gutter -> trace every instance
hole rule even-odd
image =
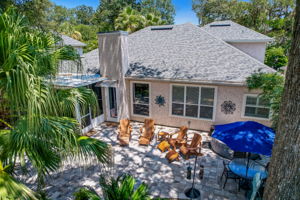
[[[192,80],[174,79],[169,79],[163,78],[165,79],[154,78],[136,77],[125,77],[126,80],[132,80],[149,81],[156,81],[167,82],[178,83],[197,84],[214,85],[231,86],[246,86],[246,82],[221,81],[214,80],[208,81]]]
[[[250,39],[244,39],[232,40],[228,40],[224,39],[223,41],[227,42],[231,43],[230,42],[234,43],[232,42],[237,43],[256,43],[267,42],[271,42],[275,40],[271,38],[269,39],[258,39],[254,40]]]

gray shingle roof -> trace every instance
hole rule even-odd
[[[86,44],[72,38],[66,35],[61,35],[62,41],[63,39],[63,44],[65,45],[69,45],[75,47],[82,47],[86,46]]]
[[[82,59],[81,59],[83,67],[83,72],[86,73],[99,73],[100,69],[99,58],[99,52],[98,48],[96,49],[84,54],[83,55]]]
[[[229,20],[225,20],[227,21],[216,21],[206,25],[200,28],[215,36],[227,42],[268,42],[273,40],[273,39],[241,25]]]
[[[128,77],[139,78],[164,79],[180,81],[211,82],[225,82],[244,83],[247,77],[256,71],[260,70],[263,72],[274,72],[274,70],[246,54],[235,48],[223,41],[209,34],[200,28],[192,24],[183,24],[181,25],[174,25],[172,30],[151,30],[151,27],[148,27],[129,35],[128,41],[129,45],[129,61],[130,67],[126,75]]]

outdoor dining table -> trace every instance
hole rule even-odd
[[[235,158],[230,162],[228,166],[231,171],[235,174],[245,179],[252,180],[254,177],[256,173],[260,173],[261,177],[261,179],[263,179],[267,178],[268,174],[265,167],[254,160],[249,160],[248,168],[248,172],[247,169],[247,158]]]

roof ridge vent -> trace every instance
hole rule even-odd
[[[158,26],[160,27],[151,27],[151,31],[162,30],[172,30],[173,28],[173,26],[164,26],[166,27],[162,26]]]
[[[231,26],[231,24],[211,24],[210,27],[218,27]]]

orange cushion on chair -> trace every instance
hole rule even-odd
[[[166,154],[166,158],[169,162],[170,163],[176,160],[179,160],[179,152],[178,154],[175,150],[171,150]]]
[[[128,137],[119,137],[118,140],[119,138],[119,142],[121,146],[126,145],[130,144],[129,143],[130,138]]]
[[[150,144],[150,140],[148,138],[142,137],[139,139],[139,144],[142,145],[149,145]]]
[[[162,152],[164,152],[170,148],[170,144],[166,141],[163,141],[159,144],[158,144],[157,148]]]
[[[186,155],[188,152],[188,148],[184,145],[183,144],[180,148],[180,152],[184,155]]]

